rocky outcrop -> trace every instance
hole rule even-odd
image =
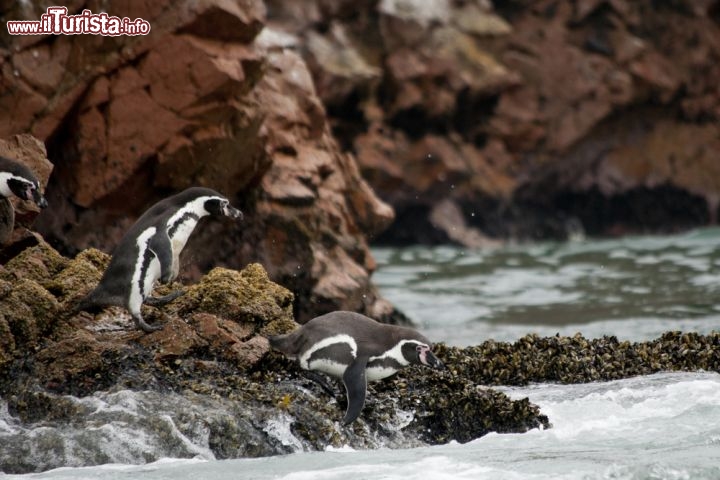
[[[716,159],[720,146],[720,93],[717,82],[720,53],[719,2],[600,0],[522,2],[458,1],[373,0],[328,2],[320,0],[267,0],[269,24],[294,34],[310,67],[339,142],[357,156],[362,172],[379,195],[396,209],[397,222],[377,240],[398,243],[458,243],[473,246],[484,246],[489,238],[561,238],[575,233],[618,234],[630,231],[667,231],[718,222],[720,171]]]
[[[303,375],[295,363],[270,350],[266,335],[284,333],[297,327],[292,315],[292,293],[270,281],[263,267],[253,263],[241,271],[217,268],[186,289],[186,293],[160,310],[145,306],[145,320],[164,323],[164,329],[148,334],[136,330],[128,313],[113,307],[95,316],[83,312],[72,315],[72,305],[96,284],[110,257],[91,248],[68,260],[42,241],[13,258],[0,272],[0,416],[7,427],[0,432],[0,472],[22,473],[64,466],[91,465],[110,462],[143,463],[165,457],[237,458],[262,456],[348,445],[357,448],[412,446],[471,440],[491,432],[523,432],[531,428],[549,427],[549,422],[528,399],[512,401],[503,393],[482,387],[466,375],[411,367],[391,380],[372,384],[361,418],[349,427],[339,426],[344,410],[344,393],[339,386],[336,399]],[[455,352],[449,367],[460,366],[461,353]]]
[[[260,261],[273,279],[295,292],[297,318],[303,321],[318,313],[341,308],[362,311],[377,318],[390,318],[393,308],[379,296],[368,279],[375,266],[364,234],[383,230],[393,218],[393,210],[377,198],[360,175],[353,157],[341,152],[328,127],[325,112],[306,65],[282,34],[264,28],[265,8],[261,1],[208,0],[175,2],[133,2],[103,6],[91,1],[72,2],[68,13],[107,10],[108,14],[149,21],[150,35],[107,37],[88,35],[64,36],[2,36],[0,75],[6,92],[0,96],[0,109],[14,113],[0,118],[0,138],[27,131],[46,143],[50,159],[56,167],[46,191],[50,206],[37,220],[37,229],[64,252],[75,253],[90,246],[110,252],[129,225],[152,203],[191,184],[216,188],[243,209],[247,221],[240,226],[206,223],[194,237],[185,257],[185,276],[195,279],[215,265],[238,267]],[[18,3],[3,14],[5,19],[37,19],[43,12],[38,4]]]
[[[651,342],[620,342],[616,338],[550,337],[526,336],[513,343],[487,341],[464,349],[437,344],[434,349],[448,368],[445,372],[412,366],[392,378],[370,384],[367,403],[359,419],[347,428],[339,425],[346,405],[341,385],[332,396],[302,373],[296,363],[270,350],[265,335],[286,332],[298,326],[292,319],[292,293],[270,281],[262,266],[253,264],[240,271],[217,267],[188,288],[183,296],[160,309],[145,307],[146,320],[165,324],[163,330],[149,334],[136,330],[128,313],[113,307],[97,315],[69,313],[72,305],[96,284],[110,257],[92,248],[69,260],[43,242],[24,251],[0,269],[0,417],[5,427],[0,432],[0,471],[22,473],[58,467],[109,463],[144,463],[164,457],[214,459],[263,456],[349,445],[354,448],[404,447],[469,441],[491,432],[523,432],[533,428],[549,428],[551,421],[526,399],[514,401],[488,385],[523,385],[533,382],[574,383],[617,379],[663,371],[720,371],[720,335],[670,332]]]

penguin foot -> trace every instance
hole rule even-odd
[[[161,330],[165,325],[151,325],[147,323],[139,316],[133,316],[134,324],[135,322],[136,327],[142,330],[147,333],[150,333]]]
[[[159,297],[150,297],[145,298],[144,303],[150,306],[161,306],[166,304],[170,302],[183,295],[186,292],[183,290],[177,290],[166,295]]]

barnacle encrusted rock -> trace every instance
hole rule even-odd
[[[38,244],[25,250],[7,262],[4,269],[0,271],[0,278],[10,281],[21,278],[43,283],[47,281],[68,265],[69,260],[61,255],[49,245],[43,241]]]
[[[619,341],[615,336],[606,336],[595,339],[586,339],[581,335],[569,336],[540,337],[534,334],[526,335],[514,343],[487,341],[477,346],[462,348],[439,346],[439,354],[455,374],[470,378],[479,383],[489,385],[524,385],[530,382],[550,382],[573,383],[618,379],[664,371],[693,370],[720,371],[720,333],[716,332],[707,335],[671,331],[663,334],[660,338],[645,342]]]

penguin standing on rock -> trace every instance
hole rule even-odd
[[[179,256],[200,219],[206,216],[223,216],[242,220],[242,212],[231,206],[229,200],[212,189],[197,187],[192,187],[157,203],[145,212],[125,234],[113,253],[111,260],[97,287],[82,300],[76,310],[94,312],[111,305],[123,307],[129,311],[137,327],[146,332],[158,331],[162,326],[150,325],[143,320],[141,313],[141,304],[160,305],[171,301],[184,293],[180,289],[163,297],[149,297],[155,282],[169,283],[177,277],[180,265]]]
[[[412,364],[423,365],[436,369],[445,369],[444,365],[432,352],[430,342],[418,332],[410,328],[383,324],[356,312],[338,311],[314,318],[293,332],[269,338],[270,345],[290,358],[299,360],[300,367],[306,370],[322,372],[342,380],[346,389],[348,405],[342,424],[348,425],[358,417],[365,403],[367,382],[386,378]]]

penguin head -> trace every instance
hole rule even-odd
[[[35,179],[30,179],[14,174],[0,174],[0,193],[7,197],[11,193],[24,200],[34,201],[38,207],[43,208],[47,207],[47,201],[40,192],[40,188],[38,183]]]
[[[409,363],[414,364],[424,365],[432,368],[441,370],[445,369],[444,364],[433,354],[430,344],[415,340],[411,340],[405,342],[402,346],[402,355]]]
[[[205,201],[204,206],[205,210],[211,215],[216,216],[226,216],[230,218],[243,220],[243,213],[238,209],[234,208],[227,199],[223,197],[214,196],[209,198]]]

